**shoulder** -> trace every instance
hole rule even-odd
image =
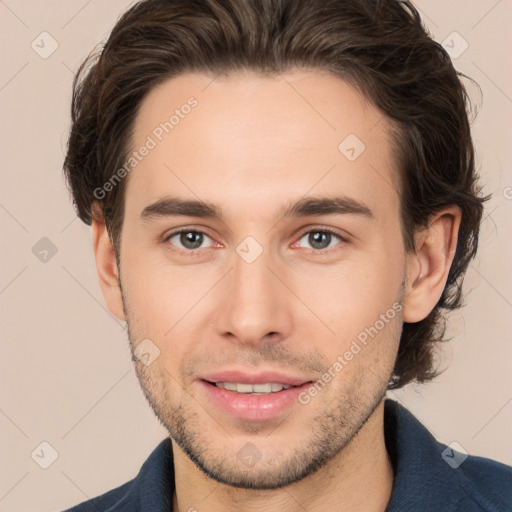
[[[394,468],[395,478],[393,491],[387,512],[396,512],[404,510],[412,510],[454,512],[497,512],[512,511],[512,467],[487,458],[468,455],[458,443],[452,443],[448,446],[436,440],[426,427],[406,409],[396,402],[387,399],[385,406],[385,433],[387,449]]]
[[[137,504],[134,502],[132,490],[134,486],[134,479],[97,497],[84,502],[66,510],[65,512],[97,512],[100,510],[106,512],[110,512],[110,510],[137,510],[133,507]],[[125,508],[117,508],[122,506]],[[131,506],[133,508],[126,508]]]
[[[170,439],[166,438],[156,447],[143,464],[137,476],[131,480],[101,495],[68,509],[63,512],[137,512],[143,510],[148,512],[152,511],[171,510],[172,497],[174,489],[174,475],[172,445]]]
[[[488,458],[475,456],[468,456],[457,470],[457,481],[463,488],[465,492],[487,507],[486,510],[503,510],[499,505],[506,505],[508,510],[512,510],[512,467],[511,467]],[[444,450],[451,450],[447,446]]]

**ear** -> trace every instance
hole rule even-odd
[[[406,277],[406,285],[403,309],[403,320],[410,323],[419,322],[428,316],[439,300],[443,292],[457,247],[458,233],[461,220],[461,212],[458,206],[453,205],[442,210],[433,216],[426,228],[418,231],[415,235],[416,250],[406,255],[407,266]]]
[[[92,223],[92,235],[93,247],[100,285],[107,306],[110,312],[121,321],[125,321],[121,291],[119,283],[119,270],[117,266],[114,249],[107,231],[105,223],[102,219],[97,216],[93,216]]]

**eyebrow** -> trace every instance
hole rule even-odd
[[[302,198],[297,202],[286,205],[282,210],[279,218],[314,216],[338,214],[349,214],[363,217],[371,220],[375,218],[374,214],[366,205],[352,198],[343,196],[339,197],[310,197]],[[187,200],[174,197],[164,197],[144,208],[140,216],[142,220],[149,221],[158,218],[174,216],[187,216],[203,218],[224,218],[220,208],[211,203],[198,200]]]

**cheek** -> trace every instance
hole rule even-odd
[[[148,250],[147,252],[140,250],[126,251],[125,264],[126,272],[122,272],[123,291],[133,318],[143,328],[159,338],[163,338],[176,323],[180,321],[201,297],[205,295],[211,286],[209,276],[197,266],[182,267],[171,264],[163,258],[160,251]]]
[[[198,341],[204,337],[208,319],[205,309],[211,299],[209,291],[218,279],[206,266],[202,269],[197,266],[182,267],[170,265],[163,257],[156,258],[154,251],[148,251],[145,258],[141,250],[129,251],[127,247],[121,275],[132,344],[136,345],[148,338],[158,347],[160,357],[148,368],[148,372],[163,372],[159,379],[168,380],[168,385],[174,388],[176,381],[168,376],[167,371],[176,378],[179,373],[178,368],[182,362],[193,356],[197,348]]]
[[[298,294],[312,311],[329,327],[335,339],[342,343],[352,339],[365,329],[374,325],[381,315],[386,315],[388,319],[395,316],[400,295],[403,276],[403,257],[399,255],[399,250],[396,254],[375,249],[374,251],[361,252],[334,267],[308,265],[308,268],[298,270],[297,275],[302,276],[296,282]]]

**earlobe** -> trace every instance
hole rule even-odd
[[[416,243],[416,252],[406,255],[407,269],[406,286],[404,299],[403,320],[410,323],[419,322],[428,316],[439,300],[444,290],[457,246],[458,233],[461,219],[461,210],[454,205],[444,209],[433,216],[426,228],[416,233],[415,239]]]
[[[104,221],[93,218],[92,223],[92,237],[93,247],[100,285],[107,306],[110,312],[121,321],[125,321],[121,291],[119,283],[119,268],[118,270],[114,249],[107,230]]]

